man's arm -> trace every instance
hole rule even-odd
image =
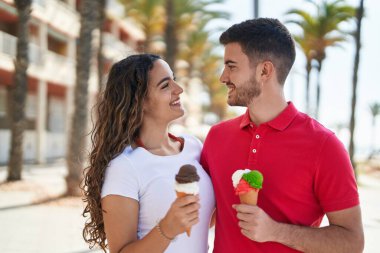
[[[359,253],[363,251],[364,245],[364,238],[360,206],[357,206],[339,211],[327,213],[327,215],[330,225],[326,227],[316,228],[294,225],[276,222],[260,208],[256,206],[242,205],[233,205],[237,212],[237,217],[241,228],[242,234],[253,240],[260,242],[272,241],[280,243],[292,248],[303,252],[312,253],[344,253],[348,252],[353,253]]]

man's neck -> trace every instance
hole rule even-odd
[[[254,99],[248,106],[249,114],[251,121],[256,124],[255,125],[259,126],[260,124],[268,122],[272,120],[278,116],[287,106],[288,105],[284,97],[280,96],[281,97],[274,97],[271,99],[266,98],[262,98]]]

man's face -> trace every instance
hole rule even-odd
[[[224,60],[225,66],[222,74],[220,77],[220,81],[225,84],[228,88],[228,98],[227,103],[232,106],[247,106],[253,99],[261,94],[261,90],[260,83],[256,79],[256,67],[251,65],[247,55],[242,52],[241,46],[237,43],[230,43],[225,46]]]

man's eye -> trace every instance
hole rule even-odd
[[[165,88],[169,87],[169,83],[166,83],[162,85],[161,89],[165,89]]]

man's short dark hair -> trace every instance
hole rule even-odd
[[[244,53],[248,56],[250,63],[256,65],[261,61],[270,60],[275,66],[277,73],[277,79],[283,85],[287,76],[295,60],[295,46],[292,37],[287,29],[279,20],[270,18],[259,18],[257,19],[248,20],[232,26],[224,32],[222,34],[219,39],[220,43],[224,45],[235,42],[239,43]]]

